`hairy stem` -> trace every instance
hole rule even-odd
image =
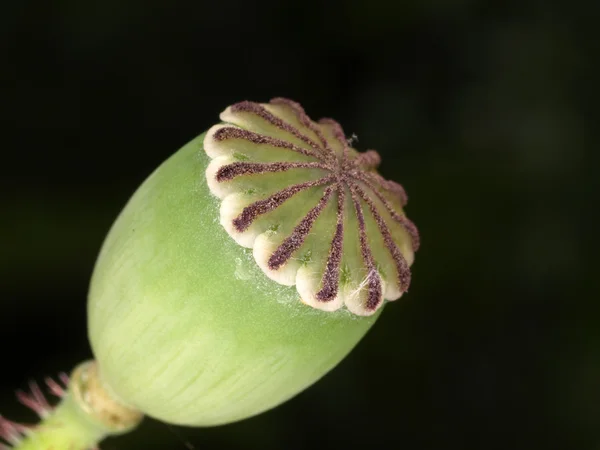
[[[32,398],[25,397],[23,403],[28,404],[42,416],[42,421],[34,427],[27,427],[5,421],[3,432],[5,439],[11,443],[14,450],[56,450],[60,449],[81,450],[97,448],[98,443],[107,436],[122,434],[133,430],[142,420],[142,414],[115,401],[103,387],[100,381],[96,364],[92,361],[81,364],[75,369],[60,403],[56,408],[48,410],[43,407],[44,400],[38,402],[39,396],[35,391]]]

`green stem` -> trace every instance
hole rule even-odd
[[[14,448],[20,450],[74,449],[81,450],[96,447],[99,442],[111,432],[95,423],[87,417],[85,412],[81,409],[73,399],[71,395],[67,394],[56,409],[35,428],[30,435],[25,438]]]
[[[54,449],[85,450],[97,447],[98,443],[107,436],[121,434],[131,431],[140,423],[142,416],[139,412],[124,406],[110,396],[101,384],[95,362],[86,362],[76,368],[70,380],[68,390],[62,399],[60,404],[43,418],[42,422],[25,435],[12,449],[17,450],[47,450]]]

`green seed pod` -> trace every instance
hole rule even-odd
[[[267,104],[244,102],[228,107],[221,115],[222,122],[184,146],[157,169],[137,190],[114,224],[102,248],[92,278],[88,306],[89,337],[105,388],[125,405],[168,423],[201,426],[223,424],[252,416],[277,405],[314,383],[342,360],[374,324],[385,301],[398,299],[408,288],[414,252],[419,244],[417,230],[404,214],[405,195],[401,185],[383,179],[375,170],[381,159],[375,151],[360,153],[350,147],[340,126],[330,118],[313,123],[296,102],[276,98]]]

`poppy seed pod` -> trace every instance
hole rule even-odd
[[[352,148],[340,125],[331,119],[311,120],[298,103],[278,97],[265,104],[244,101],[226,108],[217,124],[181,148],[151,174],[130,199],[107,235],[94,268],[88,299],[88,331],[95,361],[78,367],[64,390],[53,389],[65,396],[54,421],[86,423],[68,428],[38,427],[37,440],[27,437],[19,448],[38,448],[36,441],[60,447],[60,442],[71,442],[71,448],[83,448],[105,436],[132,430],[144,414],[174,425],[209,426],[241,420],[276,406],[308,387],[337,365],[352,349],[376,321],[385,303],[399,298],[409,287],[414,253],[420,244],[417,229],[403,212],[407,198],[402,186],[377,174],[380,157],[373,149],[362,153]],[[0,436],[13,443],[32,433],[6,420],[0,423]],[[50,415],[35,391],[35,401],[42,417]]]
[[[408,287],[413,253],[419,244],[416,229],[403,213],[406,197],[400,185],[383,179],[375,170],[380,158],[376,152],[359,153],[350,147],[340,126],[332,120],[311,121],[296,102],[275,98],[268,104],[242,102],[227,108],[221,115],[222,123],[188,143],[163,164],[140,186],[115,222],[101,250],[92,279],[88,305],[89,336],[103,381],[121,402],[168,423],[201,426],[221,424],[243,419],[274,407],[315,382],[342,360],[374,323],[385,299],[396,300]]]

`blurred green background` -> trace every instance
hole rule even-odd
[[[359,149],[376,148],[383,157],[382,174],[402,183],[410,196],[407,212],[420,228],[423,245],[417,256],[410,294],[387,308],[380,321],[347,360],[312,388],[275,410],[241,423],[209,429],[171,427],[149,420],[133,435],[107,441],[102,449],[295,449],[322,448],[493,449],[600,449],[600,351],[597,210],[599,184],[598,127],[600,34],[598,2],[382,0],[332,2],[230,1],[148,1],[4,0],[0,5],[0,105],[2,137],[0,172],[0,343],[0,413],[25,422],[34,418],[14,400],[14,389],[71,367],[90,356],[85,327],[86,291],[94,260],[107,230],[132,192],[162,160],[216,121],[226,105],[243,100],[265,101],[279,95],[300,101],[312,117],[331,116],[342,122],[347,134],[357,133]]]

